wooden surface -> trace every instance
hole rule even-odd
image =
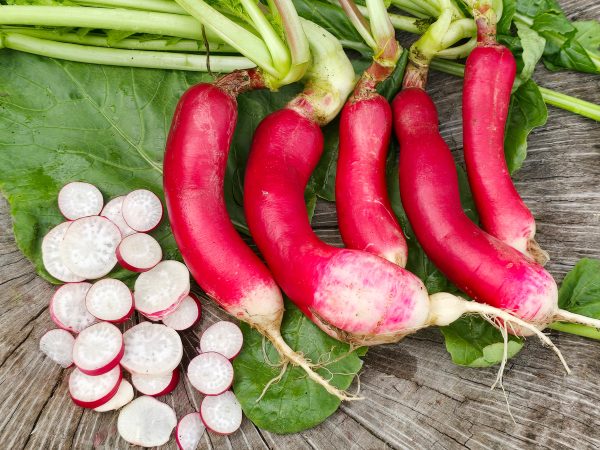
[[[205,434],[200,447],[220,449],[360,449],[549,448],[600,448],[600,343],[569,335],[550,334],[573,368],[572,376],[566,376],[553,354],[534,339],[506,366],[505,383],[516,425],[509,418],[501,391],[490,391],[497,369],[467,369],[452,364],[437,330],[426,330],[400,343],[371,349],[360,377],[364,401],[346,404],[321,426],[296,435],[280,436],[261,431],[245,420],[241,430],[228,438]],[[15,245],[6,202],[0,198],[0,449],[47,449],[128,448],[116,433],[116,413],[99,414],[73,406],[66,390],[66,372],[38,353],[38,340],[45,331],[54,328],[46,307],[54,288],[36,276],[34,270]],[[548,267],[559,281],[580,257],[600,257],[600,124],[550,107],[548,125],[534,132],[529,141],[529,156],[516,178],[518,188],[537,218],[539,243],[553,256]],[[459,159],[461,143],[460,92],[462,80],[434,73],[428,86],[440,110],[443,134]],[[535,77],[540,84],[600,104],[600,77],[566,73],[549,73],[540,68]],[[329,242],[340,245],[333,204],[319,203],[313,223],[319,235]],[[186,383],[181,383],[175,392],[164,399],[176,409],[178,417],[198,407],[200,399]],[[562,1],[565,10],[574,18],[600,18],[600,6],[596,0]],[[205,314],[200,329],[224,315],[205,301]],[[193,333],[183,335],[188,360],[197,339]],[[173,439],[165,448],[176,449]]]

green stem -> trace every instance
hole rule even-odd
[[[416,5],[410,0],[392,0],[392,4],[398,8],[418,18],[425,18],[430,17],[420,6]]]
[[[463,44],[455,47],[446,48],[441,50],[437,53],[437,57],[452,60],[466,58],[477,45],[477,38],[473,36],[470,40]]]
[[[425,19],[421,19],[413,17],[405,16],[396,14],[388,13],[388,16],[394,28],[401,31],[404,31],[415,34],[421,34],[426,31],[426,30],[431,23]],[[363,6],[357,5],[357,7],[361,14],[368,18],[369,18],[369,12],[367,8]]]
[[[592,327],[573,323],[555,322],[550,324],[548,328],[558,331],[576,335],[581,336],[592,339],[600,340],[600,330]]]
[[[187,15],[187,12],[182,8],[173,0],[75,0],[75,3],[87,6],[119,8],[150,11]]]
[[[371,33],[377,44],[374,60],[383,67],[395,67],[402,50],[398,42],[395,37],[395,30],[390,20],[385,4],[383,0],[366,0],[366,4],[369,14],[369,18]]]
[[[369,14],[363,14],[359,9],[353,0],[339,0],[341,6],[344,12],[354,27],[361,36],[367,45],[375,52],[377,52],[378,47],[376,42],[371,33],[369,24],[365,17]]]

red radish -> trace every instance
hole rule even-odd
[[[101,278],[110,272],[117,262],[115,253],[117,246],[121,240],[121,234],[117,226],[107,219],[99,216],[92,216],[76,220],[69,226],[60,245],[60,252],[63,263],[76,275],[89,279]]]
[[[71,182],[64,186],[60,191],[58,195],[58,206],[63,216],[69,220],[75,220],[83,217],[99,215],[103,206],[103,198],[101,193],[96,187],[91,184],[82,182]]]
[[[86,308],[92,315],[101,320],[116,323],[124,322],[130,318],[134,310],[133,296],[130,290],[122,281],[108,278],[100,280],[93,284],[87,293],[85,299]]]
[[[188,294],[190,289],[189,271],[185,265],[177,261],[162,261],[149,271],[143,273],[137,278],[134,288],[134,294],[135,308],[143,314],[156,318],[160,318],[175,310]]]
[[[243,335],[239,327],[234,323],[226,321],[219,321],[212,325],[203,332],[200,338],[200,345],[199,350],[202,352],[217,352],[230,359],[235,358],[241,350],[243,345]]]
[[[224,356],[215,352],[209,352],[200,354],[191,360],[188,366],[187,373],[188,378],[193,387],[204,395],[218,395],[228,390],[233,382],[234,371],[231,362]]]
[[[201,403],[200,412],[200,416],[207,429],[218,434],[225,435],[231,434],[238,430],[241,425],[242,419],[242,409],[235,395],[231,391],[227,391],[222,394],[217,396],[206,396]]]
[[[74,369],[69,378],[69,393],[74,403],[78,406],[86,408],[96,408],[106,403],[114,397],[118,391],[122,377],[121,367],[117,365],[110,371],[104,374],[97,376],[86,375],[78,369]]]
[[[126,441],[132,444],[147,447],[152,447],[164,445],[169,441],[172,432],[177,423],[176,415],[171,407],[149,396],[143,396],[134,400],[123,408],[120,411],[117,423],[117,428],[120,436]]]
[[[125,221],[122,215],[122,206],[125,196],[120,196],[111,200],[105,205],[100,214],[102,216],[107,218],[113,222],[119,229],[121,233],[122,237],[126,237],[137,232],[130,227],[129,227]]]
[[[113,368],[118,365],[124,353],[124,347],[123,336],[121,332],[116,326],[106,322],[100,322],[89,327],[79,333],[75,341],[73,349],[73,360],[75,365],[85,374],[94,376],[103,374],[109,371]]]
[[[157,397],[169,394],[171,392],[176,388],[180,378],[180,371],[177,367],[171,374],[159,375],[146,375],[135,373],[131,373],[131,379],[134,386],[141,394]]]
[[[175,431],[176,442],[180,450],[196,450],[205,431],[205,427],[200,417],[200,414],[195,411],[184,416],[179,422]]]
[[[94,407],[94,411],[99,412],[106,412],[116,410],[124,406],[133,400],[134,396],[133,388],[130,383],[126,380],[122,379],[118,389],[115,395],[109,401],[102,405],[95,408]]]
[[[117,258],[122,267],[128,270],[136,272],[144,272],[149,270],[156,266],[162,259],[162,250],[159,243],[150,235],[142,233],[136,233],[126,237],[122,240],[117,248],[116,253]]]
[[[57,289],[50,301],[49,310],[52,319],[60,328],[77,333],[91,325],[96,321],[96,318],[88,312],[85,303],[85,297],[92,285],[86,282],[69,283],[62,286]]]
[[[195,295],[190,293],[189,295],[185,297],[179,306],[172,312],[162,318],[162,322],[167,326],[175,330],[180,331],[190,328],[200,320],[201,314],[201,306],[199,301]]]
[[[48,232],[42,241],[41,249],[42,253],[42,260],[45,268],[52,277],[64,282],[79,282],[85,279],[73,273],[69,268],[64,265],[60,255],[60,246],[65,234],[71,223],[69,222],[63,222]]]
[[[75,339],[69,332],[63,329],[54,329],[45,333],[40,340],[40,351],[50,358],[50,359],[64,368],[67,368],[73,365],[73,356],[72,358],[73,347]]]
[[[144,189],[140,189],[130,192],[125,198],[122,205],[122,215],[127,225],[138,232],[149,232],[158,226],[162,218],[163,212],[163,207],[161,202],[157,195],[150,191]]]
[[[150,375],[170,374],[180,363],[183,355],[183,351],[181,339],[177,332],[161,324],[152,324],[148,322],[143,322],[129,329],[123,334],[125,349],[121,364],[128,372]]]

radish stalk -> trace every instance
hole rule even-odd
[[[74,3],[87,6],[103,7],[120,8],[151,11],[185,15],[187,12],[173,0],[76,0]]]

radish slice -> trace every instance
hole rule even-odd
[[[147,232],[152,230],[158,226],[162,218],[163,212],[163,207],[159,198],[152,191],[141,189],[130,192],[124,199],[122,207],[122,214],[124,219],[128,226],[137,231],[142,232]]]
[[[116,256],[121,266],[128,270],[135,272],[144,272],[149,270],[156,266],[162,259],[162,250],[158,242],[150,235],[142,233],[135,233],[123,239],[117,248],[116,252]]]
[[[203,394],[209,396],[213,396],[221,394],[230,388],[233,381],[234,371],[231,362],[224,356],[215,352],[202,353],[191,360],[188,366],[187,374],[189,380],[193,387]]]
[[[152,397],[146,396],[142,396],[131,402],[120,411],[117,424],[118,431],[121,437],[126,441],[132,444],[147,447],[161,446],[169,441],[172,432],[177,423],[176,415],[172,408]]]
[[[203,422],[207,429],[221,435],[227,435],[233,433],[241,426],[242,418],[242,409],[234,394],[230,391],[227,391],[222,394],[217,396],[208,396],[203,399],[200,409],[200,415]]]
[[[107,278],[100,280],[93,284],[87,293],[85,300],[87,309],[92,315],[101,320],[117,323],[124,322],[130,318],[134,310],[133,295],[127,286],[122,281]]]
[[[134,290],[135,306],[137,310],[144,314],[154,318],[161,317],[175,310],[184,298],[188,295],[190,288],[190,282],[189,271],[185,265],[177,261],[162,261],[152,269],[143,273],[137,278]]]
[[[119,196],[109,201],[101,211],[100,215],[107,218],[113,222],[119,229],[123,238],[130,235],[136,233],[136,231],[129,227],[125,221],[122,215],[122,206],[125,196]]]
[[[80,218],[70,224],[60,245],[60,252],[63,263],[74,273],[87,279],[94,279],[102,277],[109,273],[117,262],[115,251],[121,239],[121,234],[117,226],[107,219],[99,216]]]
[[[98,215],[102,209],[103,205],[103,198],[101,192],[92,184],[81,182],[71,182],[62,187],[58,195],[58,207],[63,216],[69,220],[74,220],[85,217]]]
[[[94,376],[87,375],[76,368],[71,374],[69,378],[69,392],[74,403],[79,406],[86,408],[96,408],[106,403],[115,396],[119,388],[122,377],[122,373],[119,366],[115,366],[112,370],[102,375]]]
[[[165,325],[175,330],[180,331],[190,328],[200,320],[201,312],[201,307],[199,301],[194,294],[189,294],[173,312],[162,318],[162,320]]]
[[[114,325],[107,322],[101,322],[87,328],[80,333],[75,340],[73,351],[73,359],[74,363],[80,371],[88,375],[96,376],[108,372],[118,365],[124,353],[124,342],[122,332]]]
[[[54,329],[45,333],[40,340],[40,350],[53,361],[64,368],[70,367],[73,363],[72,353],[75,339],[69,332],[63,329]]]
[[[122,407],[132,401],[134,397],[134,391],[132,385],[126,380],[122,379],[118,389],[114,397],[104,404],[98,407],[94,408],[94,411],[99,412],[104,412],[116,410]]]
[[[55,227],[47,233],[42,242],[41,248],[43,265],[50,275],[59,280],[65,282],[79,282],[85,279],[75,274],[65,266],[61,258],[59,247],[67,230],[71,224],[70,222],[63,222]]]
[[[216,352],[230,359],[238,355],[242,348],[243,344],[243,335],[239,327],[234,323],[227,321],[220,321],[212,325],[204,331],[200,339],[200,352]]]
[[[127,370],[133,373],[152,375],[170,374],[180,363],[183,355],[183,351],[181,339],[177,332],[161,324],[152,324],[148,322],[144,322],[133,327],[124,333],[125,352],[121,362],[122,366]]]
[[[92,285],[86,282],[72,283],[66,284],[57,289],[50,301],[49,309],[51,317],[58,327],[76,333],[78,333],[94,323],[97,319],[89,313],[85,305],[85,297]]]
[[[176,387],[180,378],[180,372],[178,367],[171,374],[159,375],[145,375],[136,373],[132,373],[131,379],[134,386],[138,391],[145,395],[155,396],[156,397],[166,395],[173,391]]]
[[[182,450],[195,450],[199,444],[202,436],[204,433],[205,427],[201,420],[199,413],[195,412],[186,415],[179,421],[175,433],[177,445]]]

